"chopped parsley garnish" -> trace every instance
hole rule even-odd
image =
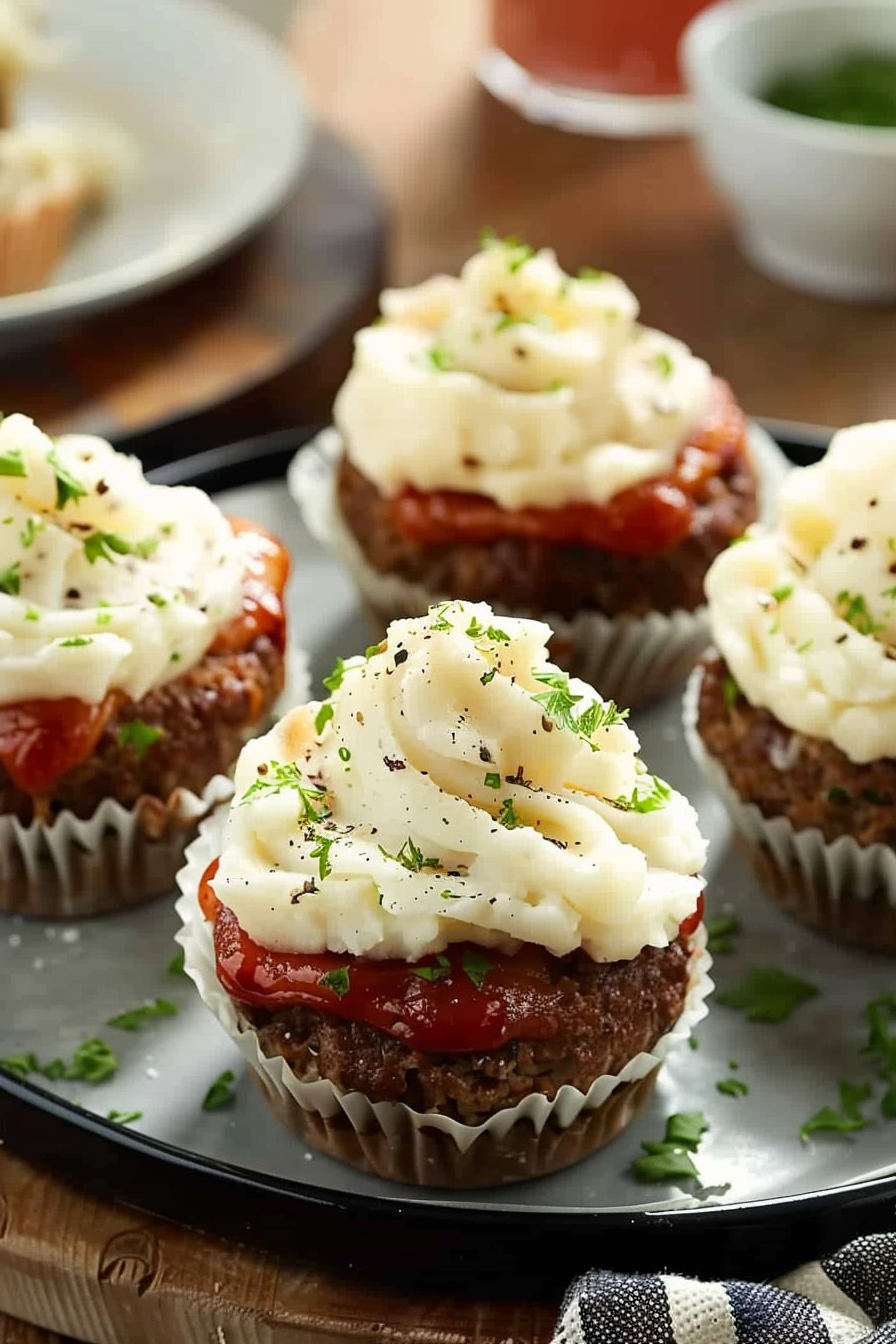
[[[334,716],[334,708],[331,703],[325,702],[320,707],[315,718],[315,730],[318,735],[322,733],[325,726]]]
[[[264,768],[260,767],[258,777],[242,796],[240,806],[261,794],[278,793],[285,789],[295,790],[300,800],[299,821],[322,822],[330,814],[326,804],[319,808],[315,805],[321,800],[326,798],[326,791],[307,783],[298,765],[293,762],[283,764],[272,760]]]
[[[513,274],[520,270],[523,265],[534,256],[534,250],[530,245],[519,242],[512,238],[505,239],[505,245],[508,251],[508,269]]]
[[[351,758],[351,752],[346,746],[340,746],[337,753],[339,758],[343,763],[347,763]]]
[[[664,1141],[686,1149],[693,1152],[697,1151],[703,1135],[710,1127],[702,1112],[685,1112],[674,1114],[667,1122],[665,1137]]]
[[[589,740],[599,728],[608,728],[623,722],[628,716],[628,710],[620,711],[613,700],[603,704],[596,702],[583,711],[577,719],[573,714],[573,707],[582,701],[583,696],[572,694],[566,674],[555,671],[546,671],[532,668],[533,679],[551,689],[533,695],[531,699],[543,709],[545,715],[557,728],[569,730],[589,742],[593,750],[599,749]]]
[[[310,851],[310,857],[319,859],[319,876],[321,881],[325,880],[333,870],[329,855],[332,847],[336,840],[336,836],[328,837],[318,833],[316,837],[317,843],[315,848]]]
[[[872,618],[865,597],[860,594],[853,594],[844,589],[837,596],[836,600],[841,618],[863,635],[871,636],[879,632],[884,627]]]
[[[447,900],[462,899],[462,893],[457,893],[447,889],[440,892],[441,899]]]
[[[494,963],[490,962],[482,953],[474,949],[466,949],[462,955],[462,970],[472,982],[477,990],[481,989],[487,975],[494,967]]]
[[[494,643],[510,643],[510,637],[507,632],[492,625],[485,627],[480,623],[477,617],[473,617],[465,632],[468,637],[475,640],[487,639]]]
[[[590,266],[586,265],[579,268],[577,275],[578,280],[591,281],[595,281],[600,280],[606,277],[608,273],[605,271],[596,269]]]
[[[492,228],[485,228],[480,231],[480,244],[483,249],[488,250],[500,247],[506,250],[509,272],[516,273],[534,254],[534,249],[527,244],[521,242],[512,234],[501,240]]]
[[[165,729],[147,724],[138,718],[121,724],[117,736],[118,745],[124,748],[132,748],[139,759],[144,759],[150,747],[157,741],[165,736]]]
[[[497,819],[499,824],[506,829],[515,829],[523,826],[525,824],[517,814],[514,807],[514,803],[512,798],[504,798],[501,803],[501,807]]]
[[[430,626],[432,631],[446,631],[454,628],[452,624],[447,618],[446,612],[460,605],[455,601],[449,600],[429,608],[428,614],[434,618]],[[324,685],[328,684],[325,679]]]
[[[151,593],[147,595],[148,597],[148,601],[157,607],[162,608],[168,605],[167,599],[162,595],[158,593]]]
[[[794,590],[792,584],[786,584],[771,590],[771,596],[779,604],[787,600],[792,594]]]
[[[47,455],[47,460],[54,472],[56,481],[56,506],[61,510],[70,502],[86,496],[87,490],[71,473],[63,464],[59,458],[54,447]]]
[[[692,1051],[697,1051],[699,1048],[699,1041],[697,1037],[693,1035],[689,1037],[688,1043],[689,1047]]]
[[[653,361],[654,365],[663,378],[667,378],[671,377],[674,367],[673,361],[670,355],[665,351],[659,351],[654,356]]]
[[[621,796],[614,800],[614,805],[622,810],[643,814],[652,813],[663,808],[671,797],[672,791],[670,786],[656,776],[651,776],[652,784],[651,790],[646,793],[639,793],[637,784],[633,789],[629,798]]]
[[[863,1053],[876,1058],[880,1066],[881,1076],[888,1077],[896,1072],[896,994],[886,994],[872,1001],[866,1006],[865,1015],[868,1027],[868,1039],[863,1049]]]
[[[185,974],[185,954],[183,949],[182,949],[174,955],[166,967],[167,974],[174,976],[181,976]]]
[[[872,1097],[872,1089],[870,1084],[854,1084],[845,1080],[839,1081],[840,1107],[839,1111],[830,1106],[824,1106],[809,1119],[800,1129],[800,1137],[804,1142],[812,1133],[821,1132],[853,1133],[866,1127],[871,1123],[862,1113],[861,1105]]]
[[[9,1073],[22,1078],[26,1077],[32,1072],[40,1072],[40,1067],[36,1057],[32,1052],[0,1058],[0,1067]]]
[[[143,1115],[142,1111],[119,1111],[114,1109],[109,1111],[106,1118],[110,1121],[124,1125],[139,1121]]]
[[[332,671],[328,676],[323,678],[323,685],[331,692],[335,691],[341,687],[346,669],[345,661],[340,657],[338,657]]]
[[[745,1010],[748,1020],[759,1022],[780,1022],[786,1020],[802,1002],[818,995],[819,991],[815,985],[774,967],[754,967],[740,983],[717,995],[717,1001],[726,1006]]]
[[[380,653],[385,651],[386,645],[385,640],[368,646],[365,651],[365,657],[367,660]]]
[[[155,1001],[141,1005],[133,1009],[125,1011],[108,1020],[107,1025],[125,1031],[137,1031],[145,1022],[157,1018],[177,1015],[178,1009],[175,1005],[164,999],[156,999]]]
[[[547,394],[554,394],[567,388],[569,384],[559,379],[554,379],[544,389]]]
[[[451,974],[451,963],[445,955],[438,955],[436,966],[421,966],[412,968],[411,973],[428,982],[434,983]]]
[[[80,636],[74,636],[67,639],[58,641],[58,647],[63,648],[76,648],[90,646],[93,642],[92,637]]]
[[[797,654],[802,654],[808,651],[812,646],[814,642],[812,639],[808,639],[796,647]]]
[[[114,555],[128,555],[135,554],[143,558],[148,558],[158,546],[157,539],[149,538],[133,543],[115,533],[97,531],[90,534],[84,541],[85,558],[92,565],[101,559],[112,564]]]
[[[741,931],[741,925],[736,916],[728,915],[716,917],[707,921],[707,949],[711,955],[727,954],[733,951],[734,944],[731,936]]]
[[[716,1085],[716,1089],[720,1094],[734,1098],[742,1097],[748,1095],[749,1091],[749,1086],[740,1079],[732,1078],[728,1078],[717,1081]]]
[[[24,1077],[33,1072],[52,1080],[83,1081],[96,1085],[114,1074],[118,1066],[118,1061],[110,1046],[99,1038],[92,1038],[83,1042],[75,1051],[70,1064],[58,1058],[41,1064],[32,1052],[0,1060],[0,1066],[20,1077]]]
[[[99,1083],[112,1076],[117,1071],[118,1061],[111,1047],[100,1038],[91,1038],[80,1045],[75,1051],[71,1065],[67,1066],[63,1075],[67,1080],[76,1080],[91,1083]]]
[[[580,714],[575,723],[575,732],[589,740],[598,729],[611,727],[620,724],[627,718],[629,713],[628,709],[620,711],[613,700],[603,703],[595,702]]]
[[[27,474],[23,460],[21,450],[11,449],[4,453],[0,454],[0,476],[26,478]]]
[[[495,333],[499,333],[507,329],[525,325],[536,325],[534,318],[508,313],[504,313],[497,320],[494,326]]]
[[[499,772],[490,772],[485,774],[484,779],[484,785],[489,788],[496,789],[500,788],[501,784],[501,776]]]
[[[214,1111],[223,1107],[233,1100],[233,1093],[232,1086],[235,1080],[235,1074],[230,1070],[226,1070],[211,1084],[202,1102],[202,1111]]]
[[[21,561],[16,561],[0,572],[0,592],[12,595],[18,595],[21,587]]]
[[[433,346],[427,352],[427,357],[431,365],[438,371],[450,371],[454,366],[454,358],[448,351],[441,347],[437,346]]]
[[[350,970],[348,965],[325,972],[319,977],[318,984],[322,987],[329,989],[341,999],[350,991]]]
[[[24,620],[31,622],[36,622],[40,620],[40,611],[35,607],[29,605],[26,609]]]
[[[480,681],[483,686],[488,685],[494,678],[497,674],[497,667],[493,667],[481,675]]]
[[[851,802],[852,798],[849,792],[843,786],[835,785],[829,788],[827,796],[829,802],[837,804],[847,804]]]
[[[685,1112],[673,1115],[667,1120],[664,1139],[660,1141],[642,1141],[645,1156],[638,1158],[632,1163],[632,1171],[638,1180],[645,1183],[655,1183],[699,1179],[699,1174],[691,1155],[698,1150],[702,1137],[710,1126],[701,1112]]]
[[[20,544],[26,549],[30,548],[37,536],[44,531],[46,525],[42,522],[36,523],[33,517],[29,516],[26,521],[24,528],[19,535]]]
[[[440,864],[440,859],[432,857],[425,858],[422,852],[415,844],[410,835],[403,844],[397,854],[393,854],[386,850],[382,845],[378,846],[384,857],[399,863],[410,872],[419,872],[426,868],[437,868]]]
[[[862,1051],[875,1060],[879,1077],[888,1084],[881,1101],[881,1113],[888,1119],[896,1119],[896,995],[891,994],[880,997],[870,1002],[864,1010],[868,1027],[868,1040]]]

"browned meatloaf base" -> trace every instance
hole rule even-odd
[[[262,718],[282,689],[284,677],[283,655],[267,636],[261,636],[245,651],[234,653],[210,653],[182,675],[151,691],[142,701],[126,703],[107,723],[91,757],[61,778],[51,795],[34,797],[18,789],[0,764],[0,814],[15,814],[26,824],[35,817],[49,821],[59,810],[70,809],[79,817],[88,818],[104,798],[113,797],[129,808],[145,793],[166,800],[179,785],[200,794],[214,774],[227,771],[235,760],[249,730]],[[148,747],[142,760],[133,746],[120,746],[118,736],[123,723],[138,719],[165,734]]]
[[[852,836],[863,846],[879,842],[896,846],[896,760],[885,759],[862,765],[855,764],[830,742],[796,734],[777,720],[767,709],[752,707],[741,694],[730,707],[726,705],[726,685],[731,675],[721,657],[705,663],[699,706],[698,731],[708,751],[724,767],[733,788],[743,802],[756,804],[765,816],[786,816],[796,829],[819,828],[829,843],[844,835]],[[787,769],[777,768],[772,759],[789,761]]]
[[[515,1041],[493,1051],[444,1054],[418,1052],[380,1029],[306,1007],[272,1010],[237,1003],[242,1019],[256,1030],[265,1056],[283,1056],[299,1079],[306,1081],[325,1076],[344,1092],[359,1091],[372,1101],[402,1101],[416,1111],[434,1110],[468,1124],[478,1124],[498,1110],[515,1105],[533,1092],[552,1098],[564,1083],[585,1091],[599,1075],[619,1072],[638,1052],[650,1050],[681,1016],[688,988],[690,952],[681,939],[665,949],[646,948],[632,961],[597,964],[581,952],[556,961],[557,977],[565,993],[551,1039],[535,1042]]]
[[[694,610],[704,604],[703,581],[711,563],[757,516],[757,483],[752,467],[746,456],[736,456],[724,472],[708,480],[697,497],[691,533],[683,542],[661,553],[643,556],[620,555],[580,545],[566,546],[529,538],[502,538],[494,541],[422,547],[405,538],[393,525],[389,501],[344,455],[339,469],[338,496],[342,515],[374,569],[420,584],[434,594],[490,603],[497,607],[555,613],[568,619],[584,608],[612,616],[640,616],[652,611]]]

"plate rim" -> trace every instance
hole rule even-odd
[[[179,248],[175,254],[155,251],[96,274],[0,298],[0,333],[10,334],[30,328],[50,328],[71,319],[108,311],[178,284],[227,255],[274,214],[298,184],[308,164],[316,126],[300,72],[290,64],[287,50],[248,18],[210,0],[177,0],[179,10],[188,9],[219,30],[230,29],[265,55],[272,73],[276,70],[282,94],[282,119],[283,155],[264,192],[244,202],[225,228],[209,231]],[[160,13],[173,0],[154,0]]]
[[[789,1195],[685,1208],[537,1208],[525,1205],[477,1204],[475,1190],[469,1199],[443,1200],[435,1190],[426,1199],[343,1191],[241,1167],[117,1125],[31,1083],[0,1071],[0,1106],[9,1101],[25,1115],[32,1111],[58,1128],[60,1137],[80,1133],[107,1149],[112,1158],[126,1154],[154,1163],[160,1174],[178,1172],[248,1195],[260,1195],[286,1211],[312,1209],[340,1217],[361,1216],[401,1225],[407,1230],[437,1227],[446,1233],[525,1235],[526,1227],[540,1238],[547,1232],[587,1236],[592,1247],[596,1237],[640,1232],[662,1237],[674,1240],[675,1234],[713,1233],[774,1224],[779,1228],[806,1219],[821,1223],[818,1215],[896,1201],[896,1173]],[[155,483],[214,486],[215,492],[279,478],[292,456],[320,430],[318,425],[281,430],[219,447],[156,468],[147,474]],[[823,451],[831,432],[820,426],[789,424],[792,435],[777,441],[799,453]],[[124,1166],[113,1162],[116,1178],[125,1176]],[[154,1199],[136,1201],[152,1213]],[[775,422],[760,420],[756,422],[769,431]]]

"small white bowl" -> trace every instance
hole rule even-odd
[[[860,49],[896,53],[896,3],[892,0],[728,0],[701,13],[687,29],[681,43],[682,64],[697,105],[698,133],[707,170],[736,211],[743,248],[759,269],[798,288],[842,300],[880,300],[896,296],[896,128],[866,128],[810,118],[776,109],[761,101],[760,95],[780,74],[818,69],[837,57]]]

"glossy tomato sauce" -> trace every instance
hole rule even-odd
[[[17,788],[33,795],[50,792],[61,777],[90,757],[106,725],[127,698],[115,690],[97,705],[89,705],[73,697],[30,700],[0,706],[0,761]],[[217,635],[209,652],[237,652],[250,646],[260,635],[268,635],[282,652],[285,645],[285,618],[282,599],[289,571],[289,555],[280,542],[256,524],[236,519],[229,520],[234,533],[241,540],[246,562],[243,608]]]
[[[726,383],[715,379],[710,413],[680,449],[671,473],[629,487],[602,504],[572,504],[550,509],[531,507],[508,511],[486,496],[452,491],[423,492],[407,487],[390,502],[393,524],[400,534],[420,546],[489,542],[508,537],[532,539],[559,545],[580,545],[624,555],[641,556],[664,552],[689,536],[697,503],[708,481],[747,453],[743,415]]]
[[[213,920],[217,975],[228,995],[243,1003],[271,1010],[306,1006],[365,1023],[394,1036],[412,1048],[429,1052],[464,1052],[496,1049],[513,1039],[549,1040],[554,1034],[565,990],[556,980],[558,960],[539,947],[526,943],[514,957],[466,943],[451,945],[443,954],[428,956],[415,963],[392,960],[370,960],[332,953],[302,954],[275,952],[261,947],[242,930],[234,914],[216,899],[212,883],[219,864],[216,859],[208,868],[200,884],[199,901],[206,918]],[[690,937],[702,921],[703,896],[693,916],[681,925],[681,937]]]

